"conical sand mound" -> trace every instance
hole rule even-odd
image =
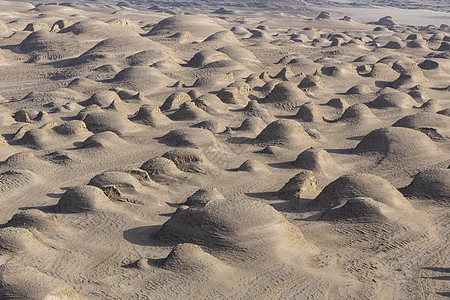
[[[33,251],[43,247],[43,246],[38,240],[33,233],[29,230],[24,228],[14,227],[6,227],[0,229],[0,238],[1,252],[5,252],[16,253]]]
[[[241,164],[237,170],[240,171],[255,173],[260,174],[267,174],[271,172],[269,168],[266,165],[255,159],[250,159]]]
[[[373,123],[377,121],[378,121],[378,119],[365,104],[354,104],[346,109],[343,114],[337,121],[342,122],[353,125],[360,125]]]
[[[188,206],[203,206],[212,201],[219,200],[223,200],[226,198],[215,188],[204,188],[197,190],[193,195],[189,196],[184,204]]]
[[[135,126],[132,122],[128,120],[127,115],[113,110],[99,110],[88,113],[84,119],[84,121],[89,131],[96,133],[106,131],[111,131],[120,134],[131,131],[135,130]]]
[[[258,117],[266,122],[272,122],[274,118],[270,111],[265,108],[261,105],[255,100],[250,100],[247,104],[245,108],[243,109],[244,113],[245,116],[250,117]]]
[[[47,214],[37,209],[28,209],[30,210],[21,211],[15,214],[8,222],[5,226],[12,227],[17,227],[29,229],[35,228],[41,232],[52,231],[56,229],[60,226],[55,217],[49,214]]]
[[[64,135],[74,135],[82,133],[87,131],[87,129],[86,125],[83,121],[79,120],[71,120],[67,122],[65,122],[53,128],[53,130],[59,134]]]
[[[163,114],[162,113],[159,107],[155,105],[143,105],[139,110],[134,117],[131,118],[132,121],[138,122],[155,127],[164,125],[171,121],[170,120],[170,119]]]
[[[101,39],[121,37],[126,37],[131,36],[138,37],[139,35],[137,32],[128,28],[119,28],[98,20],[88,19],[77,22],[59,31],[58,34],[73,34],[79,38],[94,39]]]
[[[169,115],[169,118],[176,121],[187,120],[195,120],[206,119],[212,116],[209,115],[209,114],[202,109],[197,106],[194,102],[186,102],[181,104],[179,108],[173,114]]]
[[[387,108],[391,107],[402,108],[410,108],[416,104],[417,104],[412,97],[405,93],[399,92],[392,92],[390,93],[386,93],[379,96],[374,100],[367,104],[371,106],[371,107],[380,108]]]
[[[214,20],[204,15],[179,15],[167,18],[161,21],[156,25],[155,25],[149,33],[149,35],[162,35],[173,34],[177,32],[184,31],[189,31],[195,36],[202,38],[206,38],[212,34],[219,31],[224,31],[225,29],[214,22]]]
[[[241,252],[245,256],[256,254],[260,258],[266,258],[281,259],[280,254],[293,249],[307,249],[307,243],[299,229],[291,224],[278,212],[267,204],[257,201],[242,199],[238,201],[226,200],[217,200],[208,202],[204,207],[182,207],[178,209],[174,216],[165,223],[157,235],[159,240],[177,243],[194,243],[216,249],[228,249]]]
[[[357,174],[345,175],[340,177],[325,187],[319,195],[315,198],[311,204],[320,209],[328,209],[343,204],[348,198],[361,197],[368,197],[392,207],[402,208],[406,209],[411,208],[410,204],[403,196],[391,183],[384,179],[375,175],[363,173],[355,173]]]
[[[170,131],[169,133],[162,137],[161,141],[165,143],[170,146],[178,147],[209,148],[219,148],[219,143],[215,136],[209,131],[204,129],[196,128],[184,128]]]
[[[277,84],[269,94],[263,99],[262,103],[266,103],[274,105],[274,106],[286,109],[292,109],[292,108],[300,105],[306,101],[306,97],[303,91],[297,88],[295,84],[290,82],[282,82]]]
[[[69,188],[63,195],[55,206],[55,210],[59,212],[70,213],[76,213],[92,211],[100,210],[107,205],[111,200],[106,196],[102,190],[97,187],[91,186],[76,186],[78,187]]]
[[[81,300],[82,298],[70,287],[65,283],[55,278],[40,272],[32,267],[24,266],[14,263],[9,263],[0,266],[0,283],[2,287],[0,290],[0,297],[3,299],[25,299],[29,300],[52,299],[66,299]]]
[[[301,125],[301,124],[296,121],[292,120],[281,119],[283,120],[278,120],[271,123],[255,138],[255,142],[263,144],[274,145],[292,146],[294,145],[309,146],[314,143],[310,137],[305,131]]]
[[[180,107],[180,105],[186,102],[191,101],[191,98],[187,93],[183,92],[176,92],[172,94],[171,94],[165,101],[161,107],[161,110],[169,110],[171,109]]]
[[[319,148],[312,147],[304,151],[300,154],[298,156],[293,164],[301,168],[313,171],[318,174],[331,175],[340,169],[339,165],[334,161],[326,150]]]
[[[212,167],[209,161],[205,155],[202,150],[198,149],[190,148],[178,148],[169,151],[163,154],[162,157],[172,160],[179,169],[186,172],[197,173],[208,173],[208,169]]]
[[[450,137],[450,118],[447,116],[434,113],[426,112],[422,112],[412,115],[406,116],[396,122],[391,126],[398,127],[405,127],[415,129],[419,131],[423,132],[430,136],[430,138],[446,138]]]
[[[375,130],[366,135],[356,147],[355,146],[354,152],[360,154],[374,154],[378,156],[383,160],[405,164],[406,162],[413,163],[419,163],[434,160],[442,155],[442,150],[439,149],[429,137],[422,133],[413,129],[398,127],[391,127],[389,128],[383,128]]]
[[[209,64],[217,61],[230,60],[231,60],[225,53],[213,50],[204,50],[206,51],[201,51],[195,54],[187,64],[187,66],[197,68],[203,67]]]
[[[163,268],[177,272],[192,274],[194,272],[201,272],[210,276],[218,275],[232,269],[221,261],[212,255],[204,251],[200,246],[189,243],[185,243],[183,244],[179,244],[174,247],[165,260],[163,264]]]
[[[313,172],[311,171],[302,171],[290,179],[277,193],[282,199],[291,200],[298,200],[302,198],[307,197],[317,192],[317,182]]]
[[[216,50],[225,54],[233,60],[237,61],[245,65],[248,65],[259,64],[260,62],[257,58],[254,53],[247,49],[238,45],[227,45],[223,47],[222,47]]]
[[[114,148],[118,146],[122,146],[126,144],[126,142],[122,139],[115,133],[111,131],[105,131],[103,132],[97,133],[93,135],[85,140],[84,140],[82,144],[83,148]]]
[[[299,109],[297,113],[294,118],[302,122],[322,122],[323,120],[323,116],[319,109],[319,107],[315,104],[311,102],[306,103],[299,107]]]
[[[229,30],[225,30],[223,31],[219,31],[211,35],[202,42],[206,44],[223,45],[241,45],[241,44],[234,34],[230,31]]]
[[[411,183],[407,186],[405,190],[406,194],[417,197],[422,198],[428,198],[440,200],[448,202],[450,201],[450,169],[433,169],[420,172],[416,175]]]
[[[113,79],[114,83],[125,88],[141,91],[149,91],[160,88],[166,87],[174,84],[176,81],[168,77],[156,69],[149,67],[136,66],[127,68],[119,72]]]

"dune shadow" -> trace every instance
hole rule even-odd
[[[424,267],[423,269],[429,270],[437,272],[450,273],[450,268],[436,267]]]
[[[123,235],[124,239],[133,244],[144,246],[148,246],[152,245],[159,244],[156,240],[156,236],[162,226],[163,225],[153,225],[151,226],[145,226],[133,228],[123,231]]]
[[[353,154],[353,148],[348,148],[350,149],[323,149],[325,150],[329,153],[340,154]]]
[[[450,292],[436,292],[436,294],[444,297],[450,298]]]
[[[300,168],[294,165],[294,161],[286,161],[288,162],[272,163],[268,163],[268,166],[275,168],[282,169],[300,169]]]
[[[246,196],[257,199],[270,200],[279,200],[279,198],[276,193],[277,192],[259,192],[257,193],[244,193]]]

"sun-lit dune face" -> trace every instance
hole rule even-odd
[[[334,1],[221,1],[217,0],[139,1],[17,2],[0,0],[0,299],[54,300],[105,299],[433,299],[448,296],[446,276],[448,264],[448,224],[450,139],[450,25],[450,6],[444,1],[427,0],[391,1],[370,0]]]

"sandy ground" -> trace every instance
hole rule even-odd
[[[444,299],[449,297],[450,105],[450,30],[447,12],[413,10],[408,16],[396,8],[345,8],[345,4],[327,3],[314,7],[305,2],[303,13],[286,11],[280,4],[273,11],[239,6],[217,7],[198,2],[196,7],[179,2],[173,9],[125,3],[43,4],[0,1],[0,299]],[[328,4],[330,13],[319,13]],[[354,19],[340,19],[345,14]]]

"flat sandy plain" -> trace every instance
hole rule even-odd
[[[450,195],[450,30],[446,2],[430,1],[426,11],[420,1],[411,1],[414,11],[372,7],[387,4],[380,1],[358,6],[337,2],[289,4],[231,4],[221,7],[214,2],[113,3],[100,2],[35,4],[0,1],[0,224],[0,299],[418,299],[447,299],[450,295],[449,207]]]

